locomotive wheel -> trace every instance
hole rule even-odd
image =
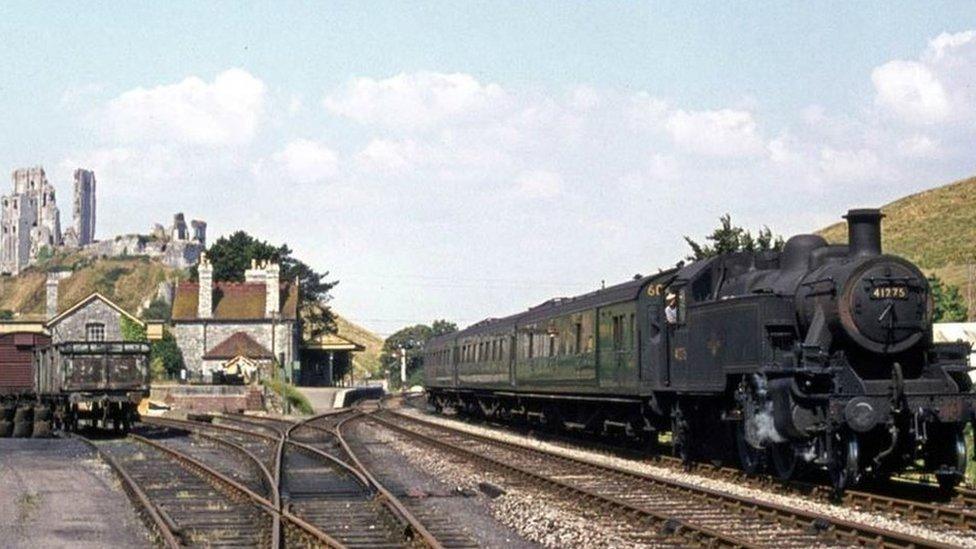
[[[963,478],[965,472],[967,459],[967,453],[965,443],[965,438],[962,429],[955,429],[953,433],[948,437],[951,441],[946,448],[942,451],[941,463],[935,466],[940,466],[946,469],[952,469],[951,472],[936,473],[936,477],[940,487],[944,492],[951,493]]]
[[[756,449],[746,440],[744,422],[739,422],[735,428],[735,437],[740,465],[743,471],[750,475],[759,474],[764,468],[763,450]]]
[[[692,460],[691,450],[690,429],[688,423],[684,418],[680,408],[676,408],[672,416],[672,451],[674,456],[679,458],[687,464]]]
[[[772,460],[774,470],[778,478],[785,481],[796,477],[800,466],[800,460],[792,443],[787,442],[773,444],[770,449],[770,453]]]
[[[859,477],[859,446],[856,438],[852,436],[850,438],[838,436],[834,441],[834,449],[831,462],[828,467],[832,486],[838,494],[857,482]]]

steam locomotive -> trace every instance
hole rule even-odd
[[[483,321],[462,331],[430,340],[424,350],[425,383],[430,406],[507,420],[538,422],[555,428],[600,433],[615,432],[656,441],[659,434],[670,431],[673,451],[686,460],[735,458],[748,473],[768,469],[786,479],[812,469],[826,470],[838,491],[869,477],[882,478],[911,469],[934,473],[943,488],[949,490],[963,478],[967,453],[962,430],[976,410],[968,364],[969,344],[932,342],[933,301],[928,281],[916,264],[881,252],[881,211],[861,208],[847,213],[848,245],[830,245],[817,234],[790,237],[781,251],[723,254],[576,297],[553,299],[517,315]]]

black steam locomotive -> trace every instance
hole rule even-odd
[[[580,296],[555,299],[511,317],[486,320],[459,332],[431,340],[425,348],[424,367],[429,402],[436,410],[448,406],[469,413],[511,420],[536,421],[556,428],[604,433],[614,431],[656,440],[659,433],[670,430],[674,452],[687,460],[735,456],[747,472],[768,468],[787,479],[809,468],[826,469],[838,490],[869,476],[876,478],[914,469],[935,473],[944,489],[954,487],[964,474],[967,451],[962,427],[973,418],[974,401],[968,363],[969,344],[932,342],[932,298],[926,277],[912,262],[882,253],[879,210],[848,211],[849,245],[830,245],[818,235],[795,235],[780,252],[726,254]]]

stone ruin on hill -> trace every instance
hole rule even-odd
[[[206,247],[206,222],[194,219],[188,226],[182,213],[175,214],[172,225],[166,228],[156,223],[148,235],[138,234],[119,235],[105,240],[95,240],[96,214],[96,179],[93,170],[77,169],[74,173],[74,216],[72,225],[62,233],[54,186],[50,184],[42,167],[16,169],[12,174],[13,192],[0,198],[0,273],[14,276],[46,255],[59,251],[76,251],[95,257],[149,256],[175,268],[187,268],[197,263],[201,253]]]

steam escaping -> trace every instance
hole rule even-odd
[[[787,440],[779,434],[775,427],[772,402],[768,400],[764,400],[760,403],[752,402],[753,406],[746,407],[745,431],[746,439],[749,444],[758,449],[766,448],[773,443],[785,442]]]
[[[743,428],[746,442],[757,449],[763,449],[774,443],[779,443],[787,440],[776,430],[773,412],[773,403],[768,398],[766,377],[759,375],[753,375],[750,379],[751,383],[745,384],[741,387],[736,396],[742,407],[743,413]]]

